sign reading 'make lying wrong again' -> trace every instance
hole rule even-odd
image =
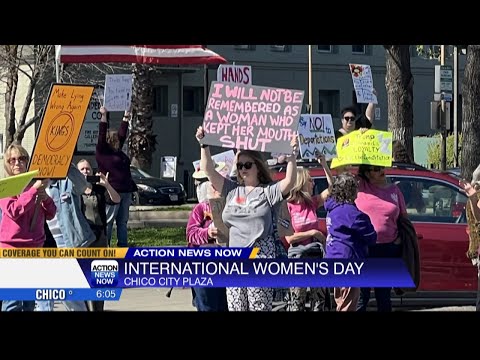
[[[304,91],[296,90],[227,83],[212,82],[203,123],[205,135],[201,142],[205,144],[220,146],[226,148],[247,149],[268,152],[291,153],[290,141],[297,129],[303,103]]]

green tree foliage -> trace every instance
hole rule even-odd
[[[433,136],[437,140],[429,145],[427,150],[427,154],[428,164],[432,165],[435,169],[440,169],[441,165],[441,135],[442,134],[438,133]],[[447,137],[447,168],[452,168],[454,163],[454,138],[453,133]],[[463,143],[462,142],[462,136],[463,135],[459,134],[459,144]],[[461,164],[461,152],[459,148],[459,164]]]

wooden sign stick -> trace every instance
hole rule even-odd
[[[37,196],[37,198],[35,204],[35,208],[34,212],[30,226],[30,231],[31,233],[34,229],[37,219],[39,211],[41,206],[41,202]]]

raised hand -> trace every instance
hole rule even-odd
[[[322,153],[318,153],[317,156],[317,160],[322,166],[323,167],[325,168],[327,165],[326,159],[324,154]]]
[[[298,133],[296,132],[295,131],[292,135],[291,141],[290,144],[292,148],[292,155],[297,156],[299,151],[298,137]]]
[[[197,140],[197,141],[201,142],[199,141],[204,138],[205,134],[202,126],[199,126],[196,131],[196,135],[195,136]]]
[[[477,191],[476,186],[472,186],[472,184],[467,181],[464,180],[460,180],[459,183],[460,186],[462,186],[465,192],[469,197],[475,195]]]
[[[109,182],[108,181],[108,175],[109,175],[108,171],[106,175],[100,172],[97,172],[96,175],[100,177],[100,181],[96,184],[98,184],[105,187]]]

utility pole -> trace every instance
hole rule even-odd
[[[313,108],[312,81],[312,46],[308,44],[308,59],[309,63],[308,74],[308,85],[309,91],[308,110],[307,110],[311,115],[313,112]]]
[[[445,101],[443,98],[441,101],[441,117],[440,115],[441,123],[441,170],[444,171],[446,170],[447,157],[446,150],[447,136],[447,132],[446,127],[447,129],[446,118],[447,120],[446,112],[446,108]],[[445,66],[445,45],[441,45],[441,49],[440,58],[441,66]]]

